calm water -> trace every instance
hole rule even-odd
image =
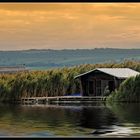
[[[82,105],[29,105],[10,105],[0,104],[0,136],[31,136],[35,137],[60,136],[101,136],[105,137],[112,136],[124,137],[133,136],[140,136],[140,104],[136,103],[132,103],[130,104],[106,105],[102,104]]]

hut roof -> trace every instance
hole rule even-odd
[[[82,74],[75,76],[74,78],[82,77],[83,76],[91,73],[97,71],[99,71],[107,74],[118,78],[121,79],[125,79],[132,76],[136,76],[136,75],[140,74],[140,73],[136,71],[129,68],[98,68],[93,70],[92,70]]]

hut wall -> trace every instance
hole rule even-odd
[[[114,79],[115,78],[111,76],[103,73],[99,73],[95,74],[92,74],[81,77],[81,92],[82,90],[81,95],[84,96],[102,96],[106,87],[106,85],[107,87],[110,80],[114,86],[111,90],[114,90],[119,84],[118,80]]]

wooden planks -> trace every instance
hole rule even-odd
[[[21,99],[21,103],[29,103],[33,104],[42,103],[49,103],[47,104],[52,103],[73,103],[88,102],[101,101],[105,101],[106,99],[106,97],[104,96],[91,96],[93,97],[87,96],[57,96],[55,97],[35,97],[23,98]]]

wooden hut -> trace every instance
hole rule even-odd
[[[126,79],[132,76],[135,76],[140,73],[131,69],[127,68],[99,68],[92,70],[85,73],[79,75],[74,78],[80,80],[80,86],[81,92],[79,93],[83,96],[103,96],[107,94],[112,92],[113,91],[117,88],[118,88],[121,83]]]

